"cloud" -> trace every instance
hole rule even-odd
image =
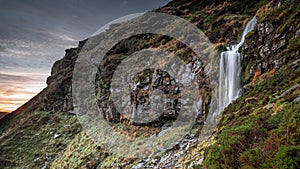
[[[0,73],[0,81],[3,82],[17,82],[15,81],[23,82],[27,82],[34,81],[34,79],[28,77],[15,75],[4,74]]]
[[[16,104],[18,105],[22,104],[28,100],[30,98],[6,98],[0,97],[1,101],[0,99],[0,105],[3,104],[7,105],[11,104],[16,105]]]
[[[44,32],[42,41],[15,40],[0,39],[1,48],[0,46],[0,111],[12,111],[19,107],[39,92],[46,86],[45,82],[46,78],[49,74],[52,64],[57,60],[63,57],[65,48],[72,47],[72,44],[77,44],[77,40],[64,34]]]
[[[74,47],[77,43],[77,41],[66,35],[51,33],[46,33],[42,42],[38,41],[14,40],[0,39],[1,48],[0,49],[0,69],[3,70],[10,68],[20,69],[21,68],[32,68],[36,69],[39,68],[44,70],[37,70],[37,72],[43,71],[49,72],[53,63],[57,60],[63,57],[66,48]]]
[[[5,47],[1,45],[0,46],[0,52],[4,52],[5,51]]]
[[[50,33],[49,31],[49,36],[50,34],[53,38],[54,39],[58,40],[63,43],[69,42],[73,43],[77,43],[78,41],[78,40],[71,37],[65,34],[57,33]]]
[[[27,101],[43,89],[46,85],[40,80],[35,79],[17,75],[6,75],[0,74],[2,78],[0,82],[0,111],[12,111],[16,109]],[[2,79],[3,79],[7,80],[6,81],[5,83]]]
[[[0,0],[0,95],[0,110],[14,110],[19,105],[36,94],[45,87],[45,81],[50,72],[53,63],[64,56],[65,49],[76,46],[79,40],[85,39],[107,22],[126,15],[139,12],[144,12],[166,3],[168,0],[155,1],[143,0],[118,0],[114,1],[108,0],[93,0],[88,3],[83,0],[76,0],[72,1],[62,0],[66,3],[58,3],[55,1],[40,1],[32,0],[24,1],[20,0],[10,1]]]
[[[20,93],[28,95],[33,95],[37,93],[31,91],[21,90],[7,89],[9,90],[6,90],[2,91],[3,94],[7,96],[14,95],[12,94]]]

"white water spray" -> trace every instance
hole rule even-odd
[[[241,63],[240,54],[238,51],[244,42],[246,34],[253,30],[257,21],[255,17],[253,17],[247,24],[243,32],[241,40],[238,44],[230,46],[227,51],[221,53],[220,61],[219,78],[219,86],[218,111],[217,109],[218,114],[223,111],[225,107],[229,105],[229,104],[240,96],[241,90],[240,76],[241,74]]]

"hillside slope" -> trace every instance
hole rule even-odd
[[[0,112],[0,119],[6,116],[8,113]]]
[[[48,87],[39,94],[11,114],[0,120],[0,168],[136,168],[297,168],[300,161],[300,146],[299,142],[300,134],[299,118],[300,108],[300,61],[299,52],[300,44],[299,1],[295,0],[281,1],[277,0],[269,1],[236,1],[230,0],[196,1],[179,0],[181,1],[173,1],[156,11],[173,14],[187,19],[193,23],[206,34],[219,52],[226,50],[226,47],[239,41],[243,28],[249,19],[256,15],[258,22],[255,30],[248,34],[244,44],[240,51],[243,57],[242,66],[243,95],[227,107],[224,111],[222,119],[213,135],[202,142],[198,142],[199,131],[206,116],[205,111],[198,123],[189,134],[174,147],[156,156],[146,159],[128,158],[120,157],[102,150],[82,129],[75,115],[69,112],[73,111],[71,80],[75,62],[82,47],[86,41],[80,42],[78,47],[66,50],[66,56],[53,65],[51,75],[47,80]],[[113,48],[107,57],[112,59],[150,47],[159,47],[175,53],[181,52],[186,59],[194,54],[174,39],[157,35],[148,35],[146,36],[137,36],[123,41]],[[113,115],[107,119],[112,121],[113,128],[130,138],[149,136],[162,130],[162,124],[143,126],[136,126],[121,120]],[[210,90],[206,85],[210,82],[206,81],[202,85],[207,97],[203,105],[208,107]]]

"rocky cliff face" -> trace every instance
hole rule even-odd
[[[244,46],[242,50],[242,54],[244,59],[244,83],[248,85],[252,80],[253,84],[258,76],[265,73],[273,70],[276,71],[283,65],[285,65],[292,60],[297,62],[293,63],[296,64],[300,61],[296,61],[299,57],[299,50],[297,49],[299,46],[299,22],[298,20],[299,16],[299,12],[294,12],[293,5],[297,6],[294,1],[285,2],[277,1],[273,1],[267,4],[268,8],[262,8],[257,12],[257,16],[259,20],[257,27],[252,33],[247,36],[247,41]],[[255,79],[252,78],[255,76]]]
[[[238,33],[241,32],[242,28],[248,20],[250,16],[254,15],[260,4],[264,3],[262,2],[258,3],[253,1],[241,2],[228,1],[215,1],[205,2],[191,1],[187,2],[185,1],[171,2],[166,6],[156,10],[158,12],[163,12],[176,15],[187,19],[199,27],[208,36],[210,41],[222,48],[224,44],[236,43],[239,37]],[[70,111],[73,109],[72,104],[71,91],[72,93],[71,84],[72,72],[78,55],[85,41],[82,41],[77,48],[67,49],[66,52],[65,57],[55,63],[52,68],[51,75],[47,80],[48,87],[37,96],[24,106],[17,110],[18,111],[24,109],[38,110],[49,111],[56,111],[60,110],[65,111]],[[156,37],[152,35],[148,35],[144,37],[136,37],[122,41],[109,52],[108,55],[128,55],[139,50],[151,47],[158,47],[167,48],[159,45],[163,43],[161,42],[171,44],[172,48],[167,50],[175,52],[185,50],[183,45],[178,42],[171,42],[172,39],[165,37]],[[155,39],[151,43],[147,43],[146,39]],[[111,26],[112,31],[118,27],[117,24],[115,26]],[[137,46],[137,48],[132,48],[129,46]],[[189,51],[184,54],[188,55]]]
[[[211,1],[183,0],[181,1],[174,1],[155,11],[173,14],[187,19],[193,23],[206,34],[219,52],[226,51],[226,47],[239,41],[244,26],[251,17],[256,16],[259,22],[254,30],[247,35],[244,45],[239,49],[242,56],[242,78],[244,89],[242,97],[237,100],[226,108],[221,122],[213,135],[202,142],[198,142],[198,136],[209,107],[211,90],[208,78],[203,74],[197,74],[204,80],[199,82],[199,89],[205,97],[203,104],[203,113],[198,116],[198,123],[191,133],[176,143],[174,147],[157,156],[146,159],[124,159],[103,151],[83,132],[76,134],[82,130],[74,116],[62,112],[73,111],[71,83],[75,62],[82,47],[86,41],[80,42],[78,47],[66,50],[65,56],[54,64],[50,76],[47,80],[47,88],[13,113],[1,121],[1,145],[0,162],[8,166],[51,167],[56,168],[60,167],[73,168],[85,166],[87,168],[174,168],[278,168],[298,167],[299,159],[299,114],[300,110],[299,103],[300,92],[299,47],[300,43],[299,38],[299,4],[297,0],[282,1],[278,0],[266,1],[251,1],[215,0]],[[118,59],[137,51],[151,47],[159,47],[174,53],[180,53],[183,59],[189,60],[194,55],[187,47],[175,40],[164,36],[147,34],[133,37],[122,41],[111,49],[106,57],[108,63],[119,64]],[[105,114],[107,120],[111,121],[116,130],[130,137],[149,136],[164,127],[163,123],[158,125],[138,126],[130,124],[120,116],[117,111],[112,109]],[[96,81],[100,85],[94,90],[99,97],[98,104],[106,103],[109,92],[107,86],[112,68],[104,75],[98,74]],[[37,150],[31,155],[25,158],[22,149],[32,142],[39,147],[45,147],[49,150],[46,154]],[[152,80],[158,83],[158,88],[164,89],[172,79],[162,72],[157,72],[160,78]],[[144,94],[137,91],[132,93],[132,101],[138,104],[147,104],[146,98],[140,96]],[[142,73],[137,79],[142,84],[141,89],[150,84],[151,79],[145,78]],[[176,108],[163,114],[172,118],[176,117]],[[32,134],[35,129],[39,136],[34,136],[28,141],[28,136]],[[13,151],[15,156],[8,156],[6,152]],[[25,121],[31,121],[30,125],[26,125]],[[21,144],[16,144],[15,140],[20,140]],[[117,29],[117,24],[110,29]],[[169,119],[160,119],[164,122]],[[155,72],[149,70],[150,74]]]
[[[43,111],[49,111],[53,112],[62,111],[71,111],[73,108],[71,83],[75,62],[80,51],[85,42],[83,41],[79,43],[77,48],[66,49],[65,56],[61,59],[55,62],[52,68],[51,72],[51,76],[46,79],[47,87],[37,95],[29,101],[13,112],[14,113],[18,113],[38,110]]]
[[[243,27],[250,17],[254,15],[260,4],[264,4],[264,2],[256,2],[250,1],[242,2],[225,0],[227,1],[220,1],[200,2],[196,1],[185,1],[171,2],[166,6],[154,11],[172,14],[188,19],[200,28],[208,37],[210,41],[217,44],[222,48],[222,43],[227,44],[236,43],[239,37],[238,33],[240,33]],[[32,110],[36,109],[50,111],[64,110],[67,111],[72,110],[71,89],[71,83],[72,71],[74,67],[77,56],[85,41],[82,41],[77,48],[67,49],[66,52],[65,57],[55,63],[52,68],[51,75],[47,80],[48,87],[38,95],[39,97],[34,99],[32,105],[24,107],[32,107]],[[129,54],[139,50],[151,47],[159,47],[162,41],[165,43],[170,41],[171,39],[165,37],[161,37],[149,44],[145,40],[141,41],[140,37],[136,37],[128,40],[124,40],[112,49],[109,53],[109,55],[124,54]],[[183,46],[178,44],[169,50],[179,50]],[[149,35],[144,37],[147,39],[156,39]],[[131,46],[139,46],[135,49],[129,47]],[[119,26],[111,26],[112,30]]]

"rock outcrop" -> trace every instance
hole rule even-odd
[[[37,110],[44,111],[49,111],[53,112],[62,111],[69,111],[73,110],[72,96],[72,92],[71,83],[75,62],[80,51],[85,42],[86,41],[80,41],[77,48],[66,49],[66,53],[63,58],[55,62],[52,68],[51,72],[51,76],[46,79],[47,87],[34,97],[26,103],[16,110],[11,113],[19,113],[33,111]]]
[[[249,67],[245,71],[244,79],[244,83],[248,83],[255,76],[268,72],[272,70],[277,70],[283,65],[287,64],[291,60],[297,60],[299,57],[299,50],[293,47],[293,42],[300,38],[299,35],[299,23],[296,21],[300,14],[294,13],[290,14],[284,13],[292,10],[290,6],[294,2],[286,2],[280,5],[281,1],[271,1],[268,5],[274,7],[270,9],[268,14],[261,13],[262,9],[257,13],[259,21],[259,23],[257,27],[252,33],[247,36],[247,40],[242,50],[243,60],[244,64],[244,68]]]

